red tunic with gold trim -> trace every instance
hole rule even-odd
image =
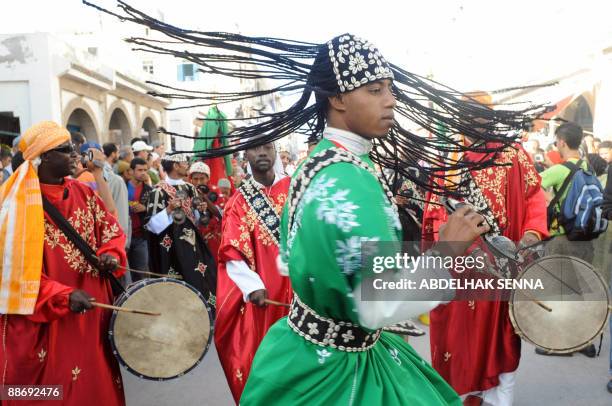
[[[98,405],[112,406],[125,404],[120,371],[116,360],[112,354],[107,335],[111,313],[107,310],[95,308],[83,314],[70,312],[68,300],[69,294],[76,289],[84,290],[101,303],[112,304],[113,296],[109,280],[99,274],[45,213],[45,233],[43,251],[43,270],[38,298],[34,313],[28,316],[14,315],[1,315],[1,326],[4,336],[0,356],[0,367],[4,371],[4,385],[63,385],[63,401],[28,401],[27,404]],[[104,204],[91,188],[75,180],[66,179],[63,185],[41,185],[42,194],[50,201],[99,255],[106,253],[118,259],[121,265],[126,265],[125,237],[115,218],[106,210]],[[25,405],[24,401],[3,401],[3,405]]]
[[[486,390],[499,385],[499,374],[514,371],[518,368],[521,344],[510,322],[507,301],[455,301],[438,307],[431,312],[430,319],[432,365],[459,394]],[[546,207],[545,195],[540,186],[540,179],[527,153],[517,144],[514,148],[508,148],[498,156],[496,162],[511,165],[494,167],[472,172],[472,177],[480,189],[504,236],[518,242],[528,230],[537,232],[544,238],[547,234]],[[423,241],[435,241],[439,228],[446,220],[446,211],[435,204],[428,203],[425,208],[423,226]],[[483,154],[468,153],[465,158],[474,161],[482,159]],[[430,202],[437,202],[437,197],[431,196]]]
[[[217,295],[217,317],[215,327],[215,344],[234,399],[238,403],[248,377],[253,359],[260,342],[273,323],[288,314],[288,308],[269,305],[263,308],[244,302],[242,292],[227,274],[226,262],[239,260],[246,262],[250,269],[259,275],[268,293],[270,299],[285,303],[291,303],[292,292],[289,278],[280,274],[277,268],[276,259],[279,253],[278,244],[274,239],[266,226],[262,225],[260,219],[241,192],[236,192],[226,204],[223,219],[223,232],[219,256]],[[290,179],[286,177],[272,186],[261,189],[271,204],[279,217],[287,197]]]

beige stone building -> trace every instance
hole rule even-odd
[[[150,141],[158,140],[157,127],[167,127],[165,107],[169,104],[168,100],[149,95],[150,86],[122,71],[120,64],[110,67],[97,60],[94,50],[77,50],[51,34],[0,35],[0,131],[3,127],[3,120],[10,121],[15,132],[22,132],[36,122],[50,119],[62,124],[72,131],[80,131],[89,140],[102,143],[111,141],[127,145],[132,138],[144,136]]]

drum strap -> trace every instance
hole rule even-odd
[[[59,211],[46,197],[42,196],[43,208],[68,239],[79,249],[89,263],[97,269],[98,269],[98,260],[95,252]],[[114,295],[123,292],[125,292],[125,290],[117,278],[110,271],[106,270],[101,272],[110,279]]]
[[[280,218],[274,208],[273,204],[263,192],[256,186],[251,178],[245,180],[239,188],[240,193],[243,195],[247,203],[257,216],[260,226],[267,231],[274,241],[275,245],[279,246],[280,236]]]
[[[467,190],[465,190],[466,200],[471,206],[475,207],[476,211],[483,216],[491,228],[489,232],[490,235],[499,236],[501,232],[499,225],[482,192],[470,172],[464,173],[466,182],[464,183]]]
[[[501,235],[502,232],[498,222],[487,201],[483,193],[470,172],[464,173],[465,185],[464,193],[466,196],[465,201],[475,208],[476,211],[484,217],[486,222],[490,227],[490,231],[486,234],[492,237]],[[504,278],[509,278],[513,275],[508,267],[508,260],[495,255],[494,259],[499,272],[503,275]]]

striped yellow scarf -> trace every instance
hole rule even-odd
[[[42,154],[70,140],[70,134],[66,129],[51,121],[46,121],[35,125],[24,133],[19,145],[25,161],[0,188],[0,314],[33,314],[39,289],[42,268],[44,233],[44,218],[39,181],[37,173],[37,158]]]

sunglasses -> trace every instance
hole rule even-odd
[[[53,151],[66,154],[71,154],[75,152],[77,152],[76,151],[73,144],[66,146],[58,148],[53,149],[49,151],[49,152]]]

